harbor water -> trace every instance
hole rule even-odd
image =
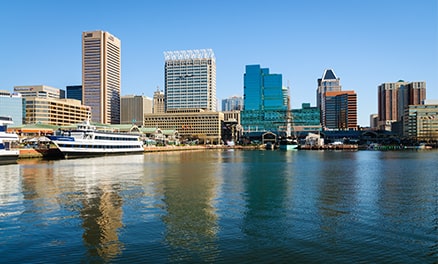
[[[438,151],[331,151],[201,150],[195,151],[148,153],[137,155],[64,160],[20,160],[18,164],[0,166],[0,254],[2,263],[438,263]]]

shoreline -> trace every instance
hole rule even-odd
[[[160,147],[154,146],[144,146],[144,153],[168,152],[179,151],[191,151],[195,150],[218,149],[239,149],[252,150],[261,149],[257,146],[241,146],[211,145],[185,146],[176,146],[173,145],[169,146],[164,146]],[[50,148],[23,148],[19,149],[19,155],[18,160],[33,159],[63,159],[58,149],[52,147]]]
[[[234,146],[222,145],[208,145],[186,146],[178,146],[171,145],[167,146],[144,146],[144,153],[170,152],[179,151],[207,150],[216,149],[226,149],[249,150],[262,150],[266,149],[262,146],[244,146],[238,145]],[[50,148],[23,148],[19,149],[19,155],[18,160],[33,159],[63,159],[57,148],[52,147]],[[332,150],[355,151],[361,150],[376,151],[390,151],[388,150],[396,151],[417,150],[421,150],[423,149],[405,148],[385,148],[367,149],[355,146],[347,145],[349,146],[343,145],[345,146],[335,146],[316,148],[306,147],[302,147],[297,150]],[[429,148],[424,150],[430,150]]]

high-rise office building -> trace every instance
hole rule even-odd
[[[121,83],[121,41],[110,33],[102,31],[92,31],[90,32],[83,32],[82,37],[82,70],[83,104],[91,107],[91,121],[106,124],[120,124],[120,105]]]
[[[325,106],[325,129],[346,130],[357,130],[357,94],[353,91],[333,91],[331,92],[327,92],[324,94]]]
[[[222,111],[231,111],[242,110],[243,108],[243,98],[240,96],[233,96],[222,100]]]
[[[317,79],[317,85],[318,83],[317,92],[317,106],[320,110],[320,121],[323,127],[326,127],[326,114],[325,97],[325,93],[328,92],[338,92],[342,90],[342,88],[340,84],[340,78],[337,77],[333,69],[326,69],[323,74],[322,78]]]
[[[59,99],[66,98],[64,97],[63,96],[63,91],[57,88],[45,85],[27,85],[25,86],[14,86],[14,92],[19,93],[25,98],[32,97],[43,97],[48,98]]]
[[[287,100],[285,103],[285,97],[287,97],[288,90],[282,85],[282,74],[270,74],[268,68],[261,68],[260,65],[247,65],[244,77],[244,109],[241,113],[241,123],[245,131],[278,131],[286,128],[287,114],[288,109]]]
[[[370,128],[374,130],[377,130],[378,128],[378,114],[374,113],[370,115]]]
[[[139,95],[126,95],[121,97],[121,124],[134,124],[138,126],[143,125],[144,114],[148,114],[152,113],[152,99],[148,97]]]
[[[216,65],[214,53],[211,49],[204,49],[200,50],[171,51],[164,52],[165,62],[165,97],[166,111],[173,110],[191,110],[202,109],[208,111],[217,111],[216,106]]]
[[[406,82],[402,80],[392,83],[383,83],[378,86],[378,123],[379,129],[386,130],[391,130],[391,124],[395,122],[402,121],[405,110],[410,105],[422,105],[426,97],[426,82]]]
[[[78,100],[82,102],[82,85],[72,85],[70,86],[66,86],[66,94],[67,92],[66,98],[70,99],[74,99]]]

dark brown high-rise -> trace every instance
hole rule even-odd
[[[406,108],[410,105],[422,105],[426,97],[426,82],[422,81],[418,82],[411,82],[400,81],[393,83],[384,83],[378,86],[378,128],[384,130],[391,130],[391,123],[401,121],[403,116],[404,110]]]

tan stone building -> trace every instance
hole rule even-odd
[[[83,32],[82,37],[82,72],[83,104],[91,107],[92,117],[92,122],[107,124],[120,124],[120,104],[121,82],[121,41],[110,33],[102,31],[92,31],[90,32]]]
[[[159,90],[158,90],[154,92],[153,101],[153,113],[165,113],[165,96],[163,92]]]
[[[152,113],[152,99],[148,97],[139,95],[127,95],[121,97],[121,124],[134,124],[140,126],[143,124],[143,118],[144,114]]]
[[[196,113],[193,109],[189,111],[168,111],[167,113],[149,114],[144,114],[144,127],[151,128],[158,128],[164,130],[177,130],[182,142],[186,139],[198,139],[204,143],[218,144],[221,140],[221,125],[224,120],[224,114],[221,112],[215,112],[199,110]]]
[[[25,86],[14,86],[14,92],[19,93],[20,93],[23,98],[32,97],[38,97],[55,98],[57,99],[65,97],[62,90],[61,90],[57,88],[45,85],[27,85]]]
[[[28,97],[26,100],[26,109],[25,124],[47,124],[51,125],[62,126],[80,123],[90,117],[90,107],[82,105],[80,101],[75,99],[59,99],[40,97]]]

